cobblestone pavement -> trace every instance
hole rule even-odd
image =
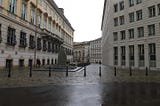
[[[75,72],[69,72],[67,78],[65,72],[57,72],[52,71],[51,76],[50,78],[49,76],[49,72],[47,71],[34,71],[32,72],[32,76],[30,79],[29,74],[29,69],[21,70],[17,71],[13,71],[11,72],[11,76],[10,78],[6,77],[8,76],[8,72],[6,71],[1,71],[0,74],[0,86],[1,88],[12,87],[18,87],[35,86],[55,84],[56,85],[78,85],[91,84],[95,84],[111,82],[153,82],[159,83],[160,81],[160,72],[156,71],[149,72],[148,76],[145,75],[145,71],[133,71],[131,77],[129,71],[117,71],[117,75],[115,78],[114,74],[114,70],[104,66],[102,66],[101,77],[99,75],[99,65],[97,64],[93,64],[86,67],[86,77],[84,77],[84,71],[82,70]]]

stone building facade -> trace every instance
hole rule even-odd
[[[106,65],[112,66],[127,67],[143,68],[148,67],[155,69],[159,69],[160,67],[160,0],[105,0],[103,13],[102,24],[101,28],[103,37],[102,38],[102,63]]]
[[[76,64],[81,63],[89,63],[90,61],[90,42],[86,41],[88,42],[74,42],[73,51],[74,51],[73,54],[74,52],[73,59],[73,60]]]
[[[90,62],[93,63],[98,63],[102,61],[102,53],[101,48],[102,50],[101,42],[102,38],[100,38],[90,41]]]
[[[64,49],[64,50],[67,55],[67,59],[70,61],[74,60],[73,59],[72,52],[73,48],[73,44],[74,30],[69,22],[63,13],[63,9],[58,7],[53,0],[0,0],[0,68],[2,68],[6,67],[10,64],[13,66],[23,67],[32,64],[37,65],[56,64],[58,60],[58,54],[60,49]]]

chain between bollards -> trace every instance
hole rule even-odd
[[[84,77],[86,77],[86,66],[84,66]]]

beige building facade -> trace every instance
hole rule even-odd
[[[160,69],[160,0],[105,0],[103,13],[102,24],[101,28],[103,37],[102,38],[102,63],[105,65],[111,66],[128,67],[142,68],[149,67],[155,69]]]
[[[90,61],[90,42],[86,41],[87,42],[74,42],[73,51],[74,51],[73,60],[76,64],[81,63],[89,63]]]
[[[102,47],[101,44],[102,46],[101,40],[102,42],[102,38],[100,38],[90,41],[90,62],[93,63],[97,63],[102,62],[102,52],[101,49],[102,51]]]
[[[72,57],[73,48],[73,44],[74,30],[69,22],[63,13],[63,9],[58,7],[53,0],[0,0],[0,68],[4,68],[8,66],[9,63],[13,66],[23,67],[32,64],[38,65],[57,64],[58,62],[58,54],[60,49],[64,49],[65,53],[67,54],[67,58],[69,61],[73,61],[73,55]]]

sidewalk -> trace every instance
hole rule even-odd
[[[30,79],[29,74],[29,69],[21,70],[17,71],[13,71],[11,72],[11,76],[12,77],[8,78],[8,72],[6,71],[1,71],[0,74],[0,88],[13,87],[17,87],[36,86],[40,86],[53,84],[58,85],[77,85],[94,84],[112,82],[146,82],[144,83],[152,82],[159,83],[160,81],[160,72],[156,71],[149,72],[147,77],[145,74],[145,71],[133,71],[131,77],[129,71],[122,71],[118,70],[117,72],[117,76],[114,76],[114,70],[104,66],[102,66],[102,70],[101,77],[99,75],[99,65],[97,64],[92,64],[86,67],[86,77],[84,77],[84,72],[83,70],[75,72],[70,72],[68,73],[68,77],[66,77],[66,72],[56,72],[52,71],[51,76],[50,78],[49,76],[49,72],[47,71],[32,71],[32,76]]]

